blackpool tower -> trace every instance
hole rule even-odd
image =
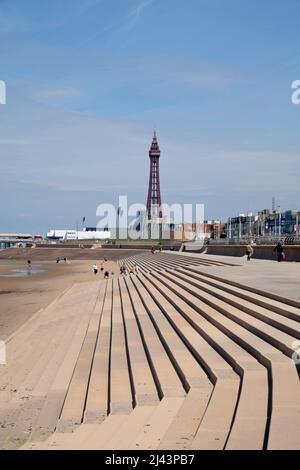
[[[162,219],[161,195],[160,186],[159,165],[160,151],[157,139],[156,131],[154,131],[153,139],[149,153],[150,161],[150,170],[149,185],[147,202],[147,206],[148,220]]]

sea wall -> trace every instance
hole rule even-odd
[[[246,246],[238,245],[208,245],[207,247],[206,254],[218,255],[223,256],[232,256],[241,257],[246,255]],[[254,249],[253,258],[258,259],[272,260],[276,260],[277,255],[274,251],[274,245],[254,245],[253,248]],[[284,250],[286,257],[286,261],[300,261],[300,246],[298,245],[296,246],[284,246]]]

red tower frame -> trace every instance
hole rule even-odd
[[[161,196],[160,185],[159,166],[160,150],[157,139],[156,131],[154,131],[153,139],[149,153],[150,161],[150,168],[149,187],[148,192],[147,205],[148,219],[150,220],[152,217],[152,207],[155,206],[158,208],[158,216],[162,219]]]

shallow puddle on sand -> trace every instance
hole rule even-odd
[[[10,263],[12,264],[4,263],[0,263],[0,278],[16,278],[25,277],[42,273],[46,271],[45,269],[38,269],[42,266],[40,265],[31,265],[31,268],[28,268],[26,264]]]

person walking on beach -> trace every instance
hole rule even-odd
[[[125,265],[122,265],[120,268],[120,273],[121,275],[125,275],[126,273],[126,269]]]
[[[277,253],[277,258],[278,262],[279,262],[283,261],[284,257],[284,250],[282,245],[280,241],[274,249],[274,250],[272,251]]]
[[[96,263],[93,265],[93,270],[95,275],[99,274],[98,273],[98,267]]]
[[[59,256],[56,260],[56,263],[59,264],[60,260]]]
[[[250,243],[249,243],[246,248],[246,250],[247,260],[250,261],[252,256],[253,256],[254,251],[253,248]]]
[[[130,270],[131,275],[132,274],[136,274],[136,267],[137,266],[133,265]]]
[[[105,271],[104,275],[104,279],[109,279],[109,272],[107,271]]]
[[[31,270],[31,266],[32,268],[31,264],[31,260],[28,260],[27,262],[27,266],[28,270]]]

